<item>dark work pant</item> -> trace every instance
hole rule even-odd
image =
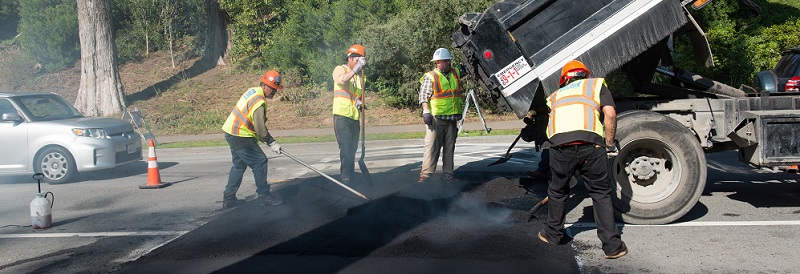
[[[229,173],[228,181],[223,194],[223,199],[235,199],[238,190],[242,182],[243,176],[247,167],[251,167],[254,177],[255,183],[259,196],[269,194],[270,188],[267,182],[267,166],[268,160],[264,152],[258,145],[257,139],[252,137],[241,137],[235,136],[225,133],[225,138],[229,145],[232,157],[232,166]]]
[[[335,134],[340,151],[340,159],[341,163],[340,168],[340,175],[343,180],[347,180],[352,178],[354,173],[355,159],[355,155],[358,147],[360,128],[359,120],[354,120],[350,118],[338,115],[334,115],[334,120],[333,118]]]
[[[607,156],[604,148],[589,144],[575,146],[551,147],[549,152],[552,181],[548,189],[548,217],[546,222],[545,237],[552,242],[558,242],[564,235],[565,212],[566,202],[570,191],[569,180],[577,169],[586,183],[588,192],[593,201],[594,217],[597,227],[597,235],[602,243],[602,249],[607,254],[618,250],[621,246],[621,239],[615,223],[611,198],[611,188],[607,170]]]

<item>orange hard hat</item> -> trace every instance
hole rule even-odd
[[[362,45],[358,44],[354,44],[346,52],[349,57],[352,54],[357,54],[361,56],[365,57],[365,49]]]
[[[260,81],[268,86],[279,90],[284,89],[281,85],[281,78],[280,73],[274,70],[270,70],[265,73],[260,79]]]
[[[590,72],[588,68],[581,62],[576,60],[569,61],[562,69],[561,76],[559,81],[559,85],[563,85],[566,81],[574,77],[581,77],[585,78],[589,76]]]

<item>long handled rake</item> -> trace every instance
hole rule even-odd
[[[297,162],[302,165],[323,176],[329,180],[335,183],[349,191],[354,194],[362,198],[367,201],[370,201],[370,199],[364,195],[356,191],[344,184],[324,173],[320,171],[312,166],[305,163],[294,156],[285,151],[286,150],[281,149],[282,154]]]
[[[362,69],[361,77],[362,81],[361,85],[362,89],[362,106],[360,112],[360,121],[361,125],[360,129],[361,145],[361,154],[358,163],[361,172],[370,185],[374,184],[373,183],[371,176],[364,160],[365,156],[365,128],[366,124],[365,111],[366,110],[365,103],[365,95],[366,89],[364,88],[365,82],[364,76],[364,72]]]

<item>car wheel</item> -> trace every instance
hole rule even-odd
[[[34,163],[34,168],[35,172],[44,174],[44,181],[50,184],[57,184],[69,182],[77,173],[76,165],[73,157],[66,149],[56,146],[51,146],[43,149],[37,156]]]

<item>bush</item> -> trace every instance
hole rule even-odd
[[[19,20],[18,9],[18,0],[0,0],[0,40],[10,39],[16,36],[16,31],[18,24]]]
[[[31,85],[35,78],[31,77],[31,75],[35,75],[36,71],[34,68],[35,61],[30,59],[29,57],[18,50],[10,50],[3,53],[0,62],[0,90],[5,91],[20,91]]]
[[[44,70],[52,72],[71,66],[77,61],[80,55],[77,14],[77,2],[73,0],[27,0],[19,2],[20,25],[19,23],[20,43],[24,50],[34,59],[41,63]]]
[[[475,1],[459,0],[457,1],[422,1],[407,7],[384,22],[380,23],[370,24],[356,35],[367,42],[368,51],[377,53],[368,58],[370,64],[369,68],[369,78],[374,79],[379,92],[388,105],[396,107],[409,107],[416,108],[418,104],[419,81],[424,73],[434,68],[431,58],[434,51],[438,48],[448,48],[453,55],[452,65],[456,66],[461,63],[460,53],[451,47],[450,35],[457,29],[457,18],[467,12],[483,11],[495,1]],[[486,98],[487,103],[481,102],[481,106],[487,106],[496,107],[488,95],[481,95],[481,91],[475,88],[479,98]],[[465,83],[472,81],[466,79]],[[470,89],[465,88],[465,93]]]
[[[112,22],[115,35],[115,42],[117,49],[117,57],[120,64],[140,60],[151,52],[162,50],[169,50],[169,42],[173,43],[173,47],[178,46],[184,46],[188,48],[192,55],[198,55],[203,51],[206,22],[205,0],[163,1],[139,0],[129,0],[125,1],[112,1]],[[172,27],[172,42],[165,28],[169,23]]]
[[[773,68],[780,56],[780,52],[786,49],[798,46],[800,42],[800,11],[800,3],[788,4],[783,4],[779,1],[759,2],[762,12],[760,16],[754,16],[755,12],[740,4],[739,0],[719,0],[694,13],[695,17],[700,21],[700,25],[704,27],[714,55],[715,67],[711,68],[698,67],[691,62],[691,49],[687,46],[688,42],[676,43],[677,61],[679,65],[702,75],[735,87],[744,84],[751,84],[753,76],[759,71]]]

